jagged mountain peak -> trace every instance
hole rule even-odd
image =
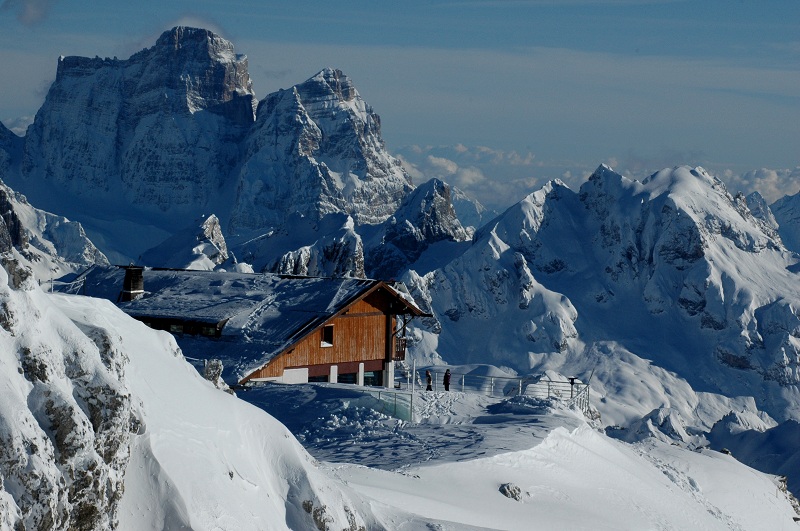
[[[629,179],[603,166],[581,187],[579,196],[585,207],[594,213],[605,248],[620,243],[621,231],[627,228],[629,233],[640,230],[637,225],[647,224],[651,220],[660,219],[659,224],[667,227],[669,218],[678,225],[696,233],[694,238],[700,246],[708,246],[714,241],[719,243],[727,239],[740,249],[753,252],[766,248],[780,249],[783,245],[775,231],[755,217],[748,207],[746,199],[740,193],[736,196],[731,195],[721,180],[700,167],[678,166],[661,170],[652,174],[641,182]]]
[[[755,191],[745,197],[744,201],[747,207],[764,232],[777,241],[783,241],[778,232],[779,224],[763,196],[759,192]]]
[[[19,138],[0,121],[0,148],[4,148],[12,142],[15,137]]]
[[[293,205],[293,211],[316,221],[329,214],[341,213],[351,216],[356,224],[379,224],[389,217],[412,188],[410,179],[398,160],[387,153],[380,132],[380,119],[357,92],[349,78],[339,70],[326,69],[304,82],[269,95],[259,103],[256,121],[246,141],[246,155],[241,168],[237,204],[232,214],[229,229],[231,233],[244,233],[269,227],[278,227],[287,221],[286,203]]]
[[[327,67],[316,74],[299,86],[301,92],[313,85],[325,87],[338,98],[339,102],[348,102],[360,96],[359,95],[351,79],[339,69]]]
[[[155,70],[160,74],[156,78],[156,83],[161,83],[164,89],[174,91],[179,99],[185,100],[189,111],[194,112],[203,109],[211,109],[240,96],[249,96],[250,124],[254,120],[253,109],[255,99],[246,56],[235,53],[233,44],[215,33],[205,29],[177,26],[163,33],[152,47],[133,55],[127,62],[135,64],[142,63],[145,72]]]
[[[81,221],[95,241],[114,242],[108,250],[133,260],[147,248],[164,239],[169,231],[214,208],[231,170],[237,163],[239,144],[253,125],[255,99],[245,57],[234,54],[231,43],[207,30],[178,27],[163,34],[155,45],[122,60],[80,57],[61,57],[57,77],[25,138],[19,172],[8,172],[8,183],[26,194],[38,207]],[[135,223],[145,215],[149,221],[142,228],[148,241],[131,249],[132,240],[121,234],[120,224],[108,224],[107,219],[121,219]]]
[[[412,267],[428,247],[439,242],[465,242],[470,239],[467,231],[463,228],[455,212],[451,198],[451,190],[448,184],[438,179],[431,179],[414,190],[407,196],[394,214],[385,221],[378,232],[379,240],[371,242],[367,271],[375,278],[392,278],[402,273],[405,268]]]
[[[611,166],[605,163],[601,163],[595,170],[589,178],[589,180],[598,180],[610,177],[621,177],[621,174],[617,173]]]
[[[541,188],[529,194],[519,202],[509,207],[506,211],[489,222],[477,231],[473,237],[474,241],[486,240],[492,237],[492,233],[500,233],[502,238],[511,241],[519,238],[520,243],[524,240],[530,240],[529,231],[534,232],[538,231],[545,217],[544,207],[548,198],[557,200],[565,194],[572,196],[576,195],[564,182],[558,179],[554,179],[544,184]]]
[[[195,220],[191,225],[176,233],[164,242],[142,254],[139,261],[142,265],[149,266],[201,270],[212,270],[224,263],[229,257],[227,245],[221,230],[219,219],[213,214]]]
[[[233,51],[233,44],[220,36],[211,31],[206,29],[183,26],[176,26],[162,33],[156,42],[155,47],[166,47],[178,50],[190,47],[194,47],[200,49],[204,48],[210,52],[223,51]]]
[[[11,253],[31,269],[39,280],[43,281],[80,271],[94,264],[108,264],[107,258],[87,237],[81,224],[33,207],[22,194],[17,193],[0,181],[0,253]]]
[[[727,189],[721,180],[701,167],[677,166],[672,168],[666,168],[654,173],[642,181],[651,197],[658,195],[668,190],[670,194],[683,193],[697,193],[704,194],[712,190],[724,195],[728,195]]]

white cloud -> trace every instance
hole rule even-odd
[[[28,127],[34,120],[34,116],[25,116],[21,117],[3,120],[4,125],[11,131],[18,136],[25,136]]]
[[[429,172],[438,174],[442,176],[448,176],[453,175],[459,170],[458,164],[451,160],[445,158],[429,155],[427,158],[427,168]]]
[[[485,181],[486,177],[480,169],[473,167],[469,167],[467,168],[459,168],[455,175],[455,183],[459,188],[468,189],[473,187]]]
[[[800,190],[800,166],[793,169],[768,169],[764,168],[746,172],[742,174],[738,174],[730,170],[723,171],[719,178],[724,180],[732,193],[739,191],[746,193],[758,191],[765,199],[770,204],[784,196],[797,194]]]
[[[518,201],[548,180],[534,175],[546,170],[534,163],[534,155],[530,153],[520,154],[514,151],[505,151],[482,146],[467,146],[462,143],[452,146],[423,146],[415,145],[402,148],[396,155],[417,184],[432,178],[439,178],[460,189],[489,208],[497,210],[501,210]]]

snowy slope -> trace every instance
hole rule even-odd
[[[757,473],[729,456],[707,450],[692,451],[655,440],[632,445],[613,440],[589,426],[581,415],[550,402],[524,397],[502,399],[469,393],[416,391],[413,405],[420,423],[407,423],[367,410],[365,397],[348,385],[310,386],[267,386],[243,393],[242,397],[280,416],[316,457],[329,461],[328,468],[386,513],[390,529],[427,529],[426,520],[445,530],[483,529],[792,529],[795,514],[778,480]],[[408,510],[414,515],[394,516],[392,511]]]
[[[185,526],[195,529],[300,529],[314,526],[314,516],[340,528],[367,524],[359,514],[363,509],[344,487],[329,480],[284,426],[262,412],[215,388],[186,363],[171,336],[153,331],[127,317],[110,303],[72,296],[56,296],[54,303],[84,330],[113,330],[120,348],[130,352],[130,361],[125,373],[125,380],[137,409],[138,427],[132,438],[130,463],[120,507],[120,529],[155,528]],[[304,502],[311,508],[310,514],[304,508]]]
[[[794,512],[771,480],[754,472],[743,473],[743,466],[730,457],[712,452],[695,453],[659,443],[633,447],[612,441],[585,426],[572,431],[561,428],[555,430],[539,445],[529,450],[507,453],[484,459],[409,469],[401,475],[385,472],[381,474],[362,468],[342,465],[337,474],[359,492],[391,507],[399,508],[414,507],[418,516],[443,520],[442,529],[504,529],[508,530],[555,529],[792,529]],[[506,484],[519,499],[506,497],[499,490]],[[415,529],[413,522],[403,525],[398,522],[396,529]]]
[[[339,528],[376,527],[368,508],[344,486],[328,478],[282,425],[261,411],[213,387],[186,363],[170,334],[156,332],[135,321],[106,301],[76,296],[45,295],[31,276],[24,279],[18,270],[9,275],[4,268],[0,272],[0,294],[2,313],[0,372],[3,383],[0,404],[0,529],[12,529],[20,520],[27,529],[112,529],[153,529],[189,527],[193,529],[308,529],[320,520]]]
[[[118,503],[123,491],[123,477],[128,460],[129,426],[132,405],[128,390],[120,380],[127,354],[114,348],[114,338],[94,331],[83,333],[50,303],[27,268],[9,260],[6,254],[0,273],[0,382],[0,496],[0,529],[64,529],[69,528],[100,529],[112,527],[116,523]]]

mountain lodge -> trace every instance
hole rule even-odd
[[[242,384],[261,381],[293,383],[317,381],[393,386],[394,361],[405,359],[406,328],[411,318],[425,315],[401,285],[368,279],[303,277],[269,274],[258,274],[95,266],[84,275],[83,293],[112,300],[126,313],[151,327],[172,332],[186,357],[203,360],[219,358],[225,366],[224,378]]]

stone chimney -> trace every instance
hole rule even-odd
[[[142,297],[144,293],[143,284],[143,267],[139,266],[125,266],[125,276],[123,282],[123,290],[120,296],[120,301],[123,302],[132,301]]]

